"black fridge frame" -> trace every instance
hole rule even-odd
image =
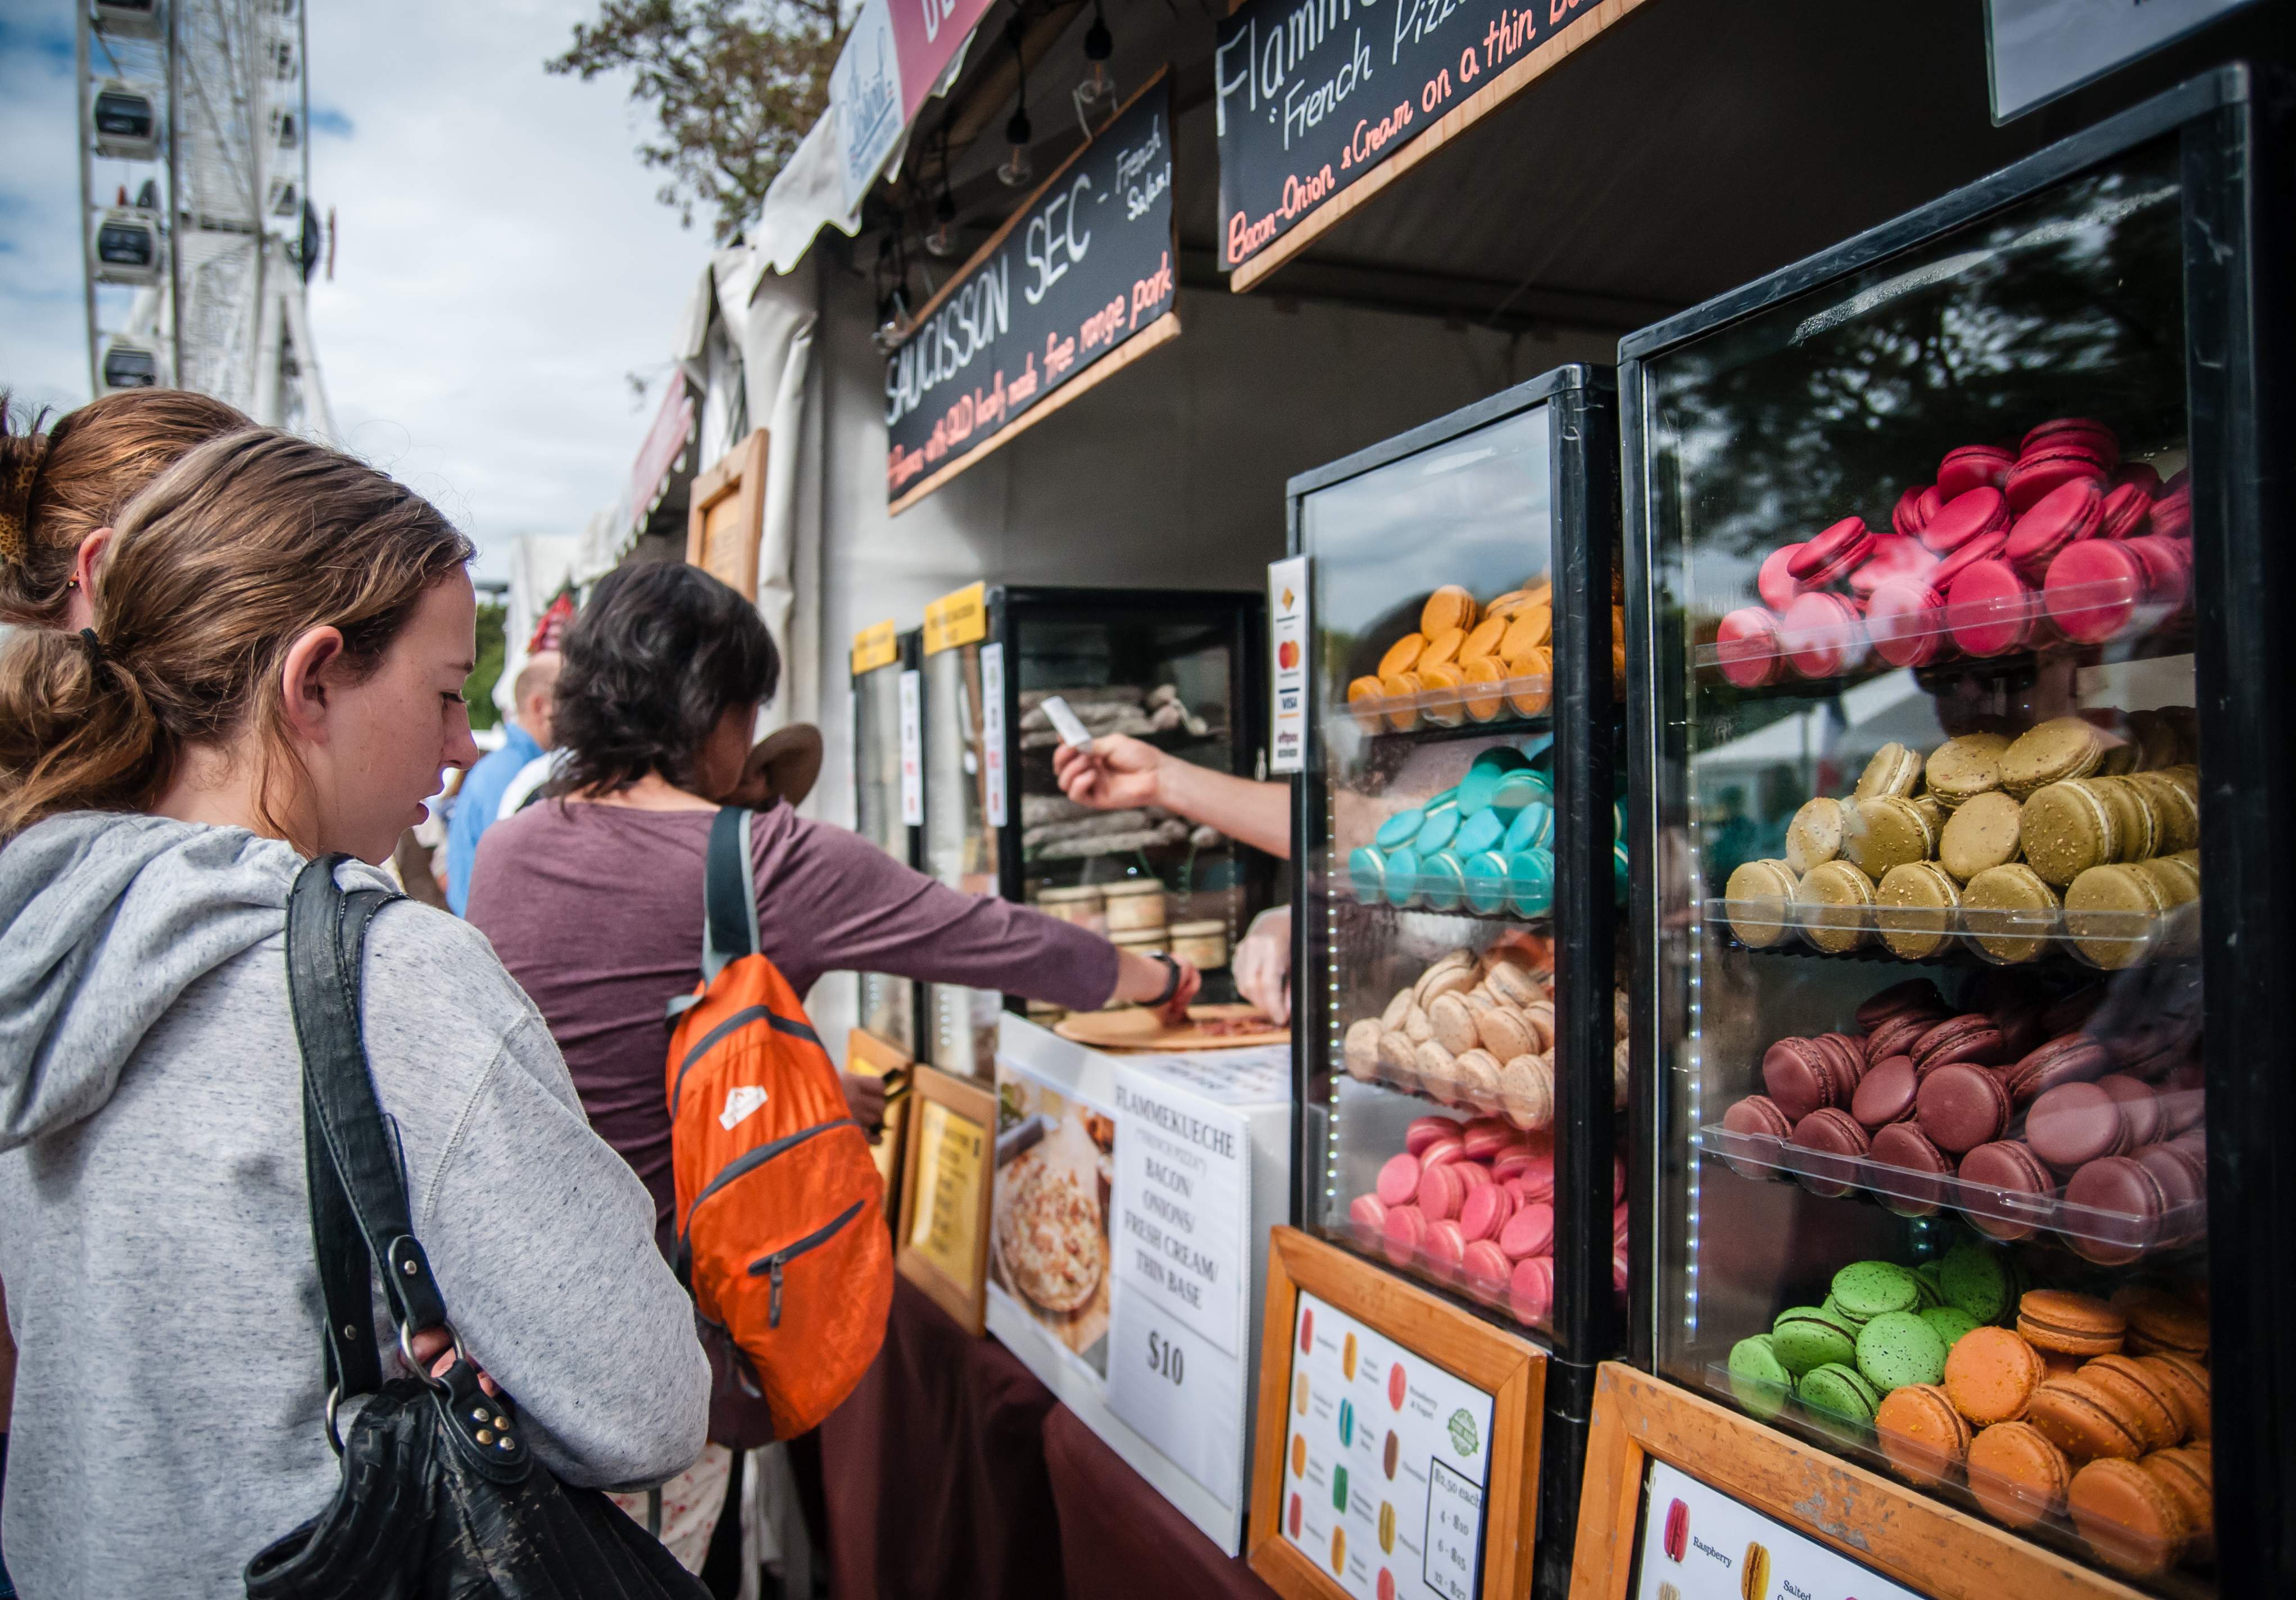
[[[1628,604],[1633,994],[1630,1167],[1632,1360],[1656,1372],[1657,1264],[1652,1231],[1665,1167],[1657,1093],[1661,1013],[1657,846],[1665,805],[1678,824],[1685,732],[1681,690],[1661,696],[1655,665],[1684,660],[1680,616],[1656,616],[1651,582],[1652,531],[1645,364],[1653,356],[2021,201],[2144,143],[2176,136],[2182,164],[2187,398],[2193,470],[2196,681],[2202,739],[2202,974],[2210,1005],[2202,1045],[2208,1099],[2212,1363],[2243,1382],[2215,1388],[2212,1432],[2228,1471],[2215,1476],[2219,1594],[2296,1593],[2296,1480],[2284,1441],[2296,1437],[2295,1278],[2278,1267],[2296,1246],[2296,1182],[2283,1162],[2296,1129],[2296,1082],[2284,1068],[2296,1022],[2296,928],[2288,913],[2296,883],[2296,839],[2271,829],[2273,802],[2296,774],[2296,656],[2273,637],[2274,601],[2296,592],[2291,520],[2292,437],[2286,392],[2296,342],[2288,296],[2296,190],[2291,87],[2281,76],[2236,63],[2212,70],[1867,233],[1628,338],[1620,345],[1628,572]]]
[[[1234,710],[1229,731],[1233,772],[1248,779],[1262,773],[1267,741],[1265,593],[1251,591],[1108,588],[991,584],[986,594],[987,632],[981,642],[1004,646],[1004,726],[1005,734],[1006,818],[997,833],[998,897],[1017,903],[1025,903],[1020,799],[1019,630],[1024,623],[1054,623],[1103,627],[1198,616],[1226,635],[1236,671],[1231,691]],[[1275,868],[1271,857],[1238,843],[1246,909],[1237,933],[1270,903]],[[1025,1016],[1025,999],[1007,993],[1004,1008]]]
[[[1611,632],[1614,563],[1620,546],[1617,378],[1611,368],[1572,363],[1286,482],[1287,551],[1303,556],[1302,507],[1309,495],[1540,405],[1548,408],[1554,538],[1555,673],[1551,711],[1556,774],[1555,994],[1557,1040],[1565,1070],[1557,1078],[1555,1312],[1551,1334],[1519,1330],[1549,1350],[1535,1592],[1559,1595],[1568,1587],[1596,1365],[1622,1349],[1623,1330],[1612,1284],[1614,1104],[1612,998],[1619,926],[1612,835],[1618,744],[1617,727]],[[1326,849],[1323,682],[1311,635],[1303,768],[1293,788],[1293,1223],[1385,1272],[1391,1269],[1344,1236],[1315,1228],[1309,1203],[1325,1154],[1309,1147],[1308,1097],[1315,1079],[1338,1069],[1329,1060],[1312,1066],[1331,1031],[1327,989],[1298,976],[1322,972],[1328,954],[1320,927],[1307,908],[1308,853]],[[1400,736],[1431,740],[1488,735],[1489,726],[1471,722]],[[1447,1296],[1484,1319],[1497,1320],[1489,1309],[1457,1294]],[[1583,938],[1561,938],[1564,927],[1587,931]]]
[[[870,671],[916,672],[919,676],[920,724],[919,788],[921,797],[925,790],[922,739],[924,719],[929,714],[922,674],[922,629],[914,628],[898,633],[896,659]],[[910,980],[914,1059],[926,1060],[924,1036],[930,1021],[926,1009],[927,986],[922,980]],[[856,792],[855,826],[859,826],[858,802],[859,755],[864,742],[862,701],[857,677],[851,713],[851,734],[856,758],[853,766]],[[897,858],[914,870],[923,871],[923,825],[906,825],[906,853]],[[886,975],[877,975],[890,982],[898,981]]]

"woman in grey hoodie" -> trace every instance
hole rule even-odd
[[[324,1426],[320,1296],[307,1215],[298,1052],[285,989],[283,909],[301,860],[328,851],[381,862],[442,768],[474,758],[460,691],[474,650],[469,544],[422,499],[345,456],[283,435],[255,430],[201,446],[140,495],[121,521],[84,633],[20,635],[0,667],[0,1269],[19,1359],[2,1539],[17,1583],[32,1600],[240,1596],[247,1558],[328,1505],[340,1479]],[[366,1044],[379,1098],[394,1122],[421,1237],[464,1346],[520,1403],[538,1457],[570,1483],[613,1487],[659,1481],[684,1468],[702,1446],[709,1378],[686,1299],[654,1249],[646,1190],[588,1127],[548,1030],[477,933],[411,902],[388,908],[372,927],[364,968]],[[377,1341],[394,1352],[399,1337],[377,1298]],[[345,887],[388,881],[349,864]]]

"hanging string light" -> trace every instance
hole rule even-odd
[[[1088,114],[1093,108],[1113,102],[1116,97],[1116,84],[1106,65],[1112,54],[1112,36],[1105,22],[1101,0],[1095,0],[1095,19],[1085,37],[1085,53],[1090,66],[1090,76],[1079,82],[1072,93],[1072,100],[1081,129],[1088,139],[1092,133]]]
[[[933,257],[945,259],[956,254],[959,248],[955,227],[956,212],[950,184],[947,131],[945,126],[939,134],[939,191],[933,208],[934,226],[924,237],[924,249]]]
[[[997,168],[996,176],[1006,187],[1022,188],[1033,179],[1033,167],[1028,150],[1034,133],[1026,110],[1026,60],[1021,47],[1022,29],[1018,14],[1007,25],[1007,34],[1014,54],[1018,84],[1015,109],[1004,129],[1010,151],[1006,161]]]

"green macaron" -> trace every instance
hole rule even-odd
[[[1916,1279],[1921,1298],[1916,1310],[1925,1310],[1944,1305],[1945,1301],[1939,1283],[1938,1264],[1932,1261],[1918,1263],[1910,1269]]]
[[[1777,1357],[1771,1336],[1764,1334],[1738,1342],[1732,1349],[1728,1362],[1729,1381],[1734,1396],[1750,1414],[1767,1420],[1778,1415],[1794,1387],[1793,1376]]]
[[[1829,1362],[1845,1365],[1855,1359],[1856,1332],[1822,1307],[1795,1307],[1781,1312],[1774,1326],[1773,1339],[1777,1359],[1797,1377]]]
[[[1796,1391],[1803,1405],[1811,1411],[1863,1428],[1870,1425],[1882,1398],[1872,1384],[1855,1367],[1831,1362],[1815,1369],[1802,1377]]]
[[[1920,1302],[1918,1281],[1909,1269],[1890,1261],[1868,1261],[1852,1263],[1838,1271],[1832,1281],[1831,1302],[1859,1326],[1885,1312],[1914,1310]]]
[[[1946,1342],[1919,1314],[1910,1311],[1892,1311],[1877,1315],[1861,1330],[1857,1342],[1857,1367],[1878,1390],[1886,1392],[1916,1384],[1939,1384],[1943,1378],[1947,1351]]]
[[[1980,1325],[1975,1318],[1956,1307],[1945,1306],[1925,1307],[1917,1313],[1944,1342],[1948,1351],[1964,1335]]]
[[[2004,1324],[2013,1315],[2020,1297],[2014,1271],[2005,1253],[1981,1244],[1971,1237],[1964,1237],[1951,1247],[1939,1263],[1939,1286],[1947,1304],[1964,1311],[1982,1325]]]

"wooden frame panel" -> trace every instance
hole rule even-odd
[[[1616,1361],[1599,1367],[1569,1600],[1625,1600],[1636,1558],[1636,1531],[1647,1460],[1654,1457],[1889,1578],[1939,1600],[2142,1600],[2138,1591],[2043,1547],[1769,1427],[1712,1400]]]
[[[904,1156],[898,1228],[895,1237],[897,1269],[977,1338],[985,1332],[987,1276],[997,1100],[991,1088],[921,1065],[913,1066]],[[981,1146],[974,1170],[975,1194],[957,1196],[957,1204],[972,1207],[972,1239],[967,1280],[952,1278],[935,1260],[911,1244],[918,1204],[930,1202],[921,1192],[919,1175],[926,1152],[926,1105],[939,1105],[950,1114],[980,1129]]]
[[[1323,1570],[1283,1538],[1280,1528],[1283,1450],[1298,1294],[1304,1289],[1493,1397],[1489,1480],[1485,1488],[1484,1600],[1511,1600],[1529,1595],[1533,1574],[1546,1358],[1546,1351],[1337,1248],[1286,1226],[1270,1231],[1247,1548],[1250,1567],[1288,1600],[1351,1600]]]
[[[846,1072],[889,1079],[883,1124],[878,1143],[872,1147],[872,1156],[886,1186],[885,1212],[889,1226],[897,1226],[906,1179],[906,1131],[908,1125],[913,1059],[891,1043],[857,1027],[849,1031]]]
[[[762,428],[754,430],[719,461],[695,478],[690,496],[686,560],[719,578],[753,604],[757,596],[769,433]]]

